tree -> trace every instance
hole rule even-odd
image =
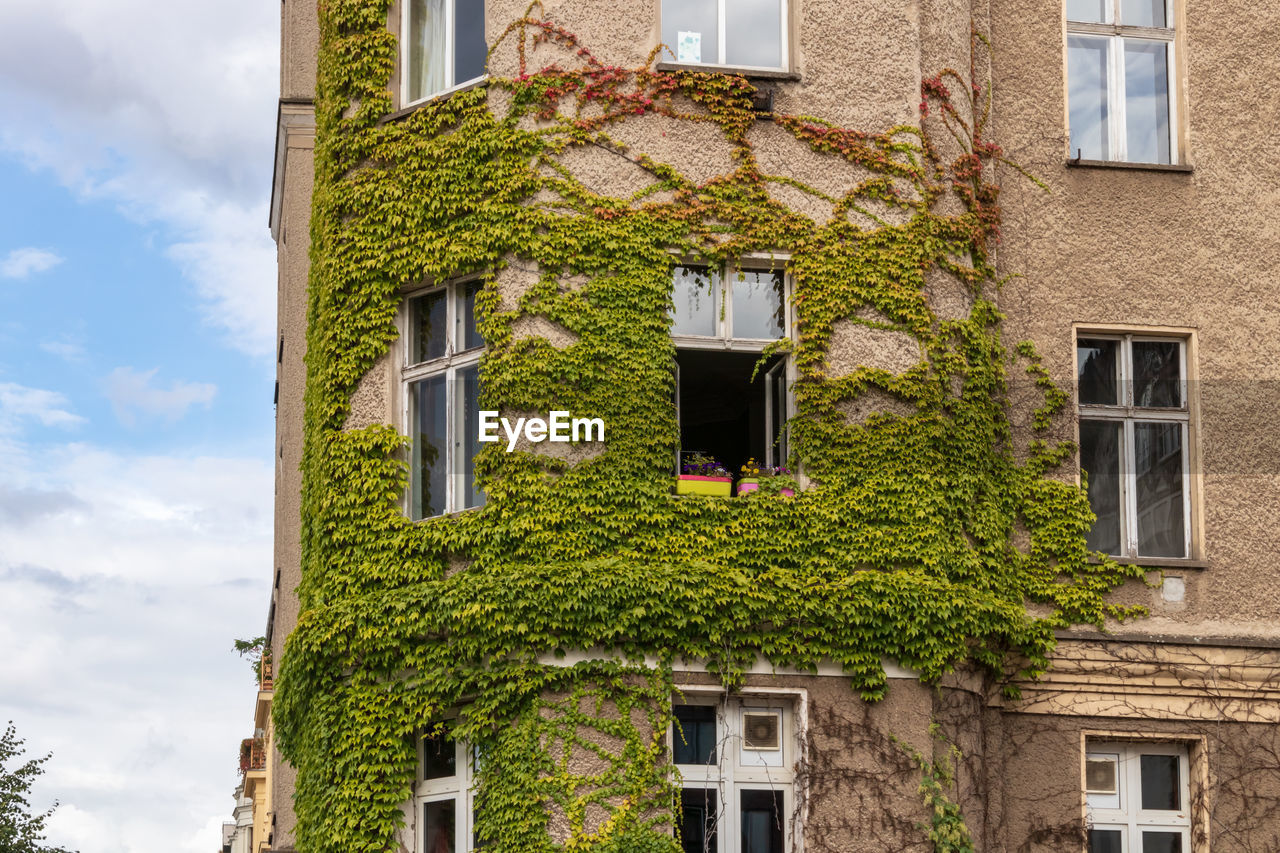
[[[255,679],[261,682],[262,673],[261,668],[264,657],[268,659],[270,652],[266,645],[266,639],[264,635],[250,639],[234,639],[234,650],[243,658],[248,657],[255,674]]]
[[[39,814],[30,813],[30,804],[27,798],[30,787],[35,778],[44,772],[43,765],[51,757],[51,753],[19,764],[12,770],[8,768],[12,759],[22,759],[24,741],[16,736],[16,729],[10,720],[0,741],[0,853],[71,853],[64,848],[44,846],[46,820],[52,815],[58,804]]]

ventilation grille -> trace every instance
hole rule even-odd
[[[744,748],[752,750],[780,750],[780,715],[776,713],[762,712],[744,712],[743,719]]]

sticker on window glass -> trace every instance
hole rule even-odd
[[[701,63],[701,32],[678,31],[677,57],[678,61],[684,63]]]

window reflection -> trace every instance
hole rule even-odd
[[[1078,398],[1081,405],[1117,405],[1121,403],[1118,393],[1118,363],[1117,358],[1120,342],[1112,340],[1094,340],[1080,339],[1077,346]]]
[[[1097,518],[1087,538],[1087,547],[1091,550],[1111,554],[1121,554],[1121,493],[1120,466],[1122,431],[1123,425],[1118,422],[1081,420],[1080,425],[1080,444],[1081,468],[1087,475],[1087,493],[1090,505]]]
[[[1170,164],[1169,91],[1167,65],[1167,46],[1161,42],[1145,42],[1127,38],[1124,42],[1124,71],[1126,128],[1129,162]]]
[[[1167,557],[1186,557],[1184,514],[1185,510],[1183,468],[1182,425],[1178,423],[1139,423],[1134,424],[1134,438],[1138,516],[1138,552],[1140,556]]]
[[[781,0],[725,0],[725,63],[734,66],[775,68],[782,66],[782,50],[780,34],[781,10]]]
[[[740,271],[733,276],[733,337],[738,338],[773,339],[782,337],[785,332],[785,279],[781,272]]]
[[[1095,23],[1104,23],[1109,0],[1066,0],[1066,12],[1067,20],[1072,21]]]
[[[1086,159],[1105,160],[1111,157],[1108,135],[1109,108],[1107,100],[1108,82],[1107,54],[1109,43],[1108,39],[1077,36],[1068,38],[1068,88],[1071,155]]]
[[[715,297],[715,275],[705,267],[678,266],[673,269],[673,292],[672,335],[714,336],[717,332],[717,307]]]

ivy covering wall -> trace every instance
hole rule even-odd
[[[557,25],[535,15],[514,23],[494,49],[517,53],[520,70],[386,122],[397,45],[386,26],[388,0],[324,0],[319,80],[306,388],[301,616],[281,662],[275,714],[281,752],[297,767],[298,848],[305,851],[390,851],[415,775],[415,738],[455,715],[454,732],[480,747],[477,837],[494,850],[672,851],[670,772],[662,747],[676,662],[701,662],[732,688],[758,657],[805,671],[834,660],[866,702],[885,695],[885,657],[933,679],[969,660],[999,676],[1036,674],[1046,665],[1055,627],[1129,615],[1106,603],[1105,593],[1139,570],[1092,559],[1084,540],[1093,518],[1082,491],[1048,475],[1073,449],[1036,442],[1028,458],[1014,452],[1007,401],[1007,370],[1032,370],[1044,393],[1041,427],[1066,400],[1046,379],[1029,344],[1011,349],[1001,338],[990,249],[998,235],[997,146],[985,138],[985,90],[951,70],[922,83],[923,124],[863,133],[805,116],[756,114],[751,83],[737,76],[608,66]],[[672,461],[677,440],[669,318],[672,252],[716,265],[750,251],[787,254],[796,314],[792,461],[810,480],[796,497],[704,498],[672,495]],[[406,438],[388,426],[344,429],[356,384],[392,346],[404,287],[482,274],[482,407],[527,413],[561,409],[606,420],[605,452],[577,463],[488,444],[477,462],[488,502],[482,509],[412,524],[404,514]],[[702,184],[619,143],[618,131],[637,118],[712,129],[732,146],[732,170]],[[867,175],[838,196],[761,170],[748,131],[767,121],[826,158],[856,165]],[[826,356],[839,323],[910,333],[921,345],[920,365],[898,374],[865,367],[835,377]],[[561,162],[576,146],[598,146],[652,173],[652,187],[625,198],[598,194]],[[942,318],[927,299],[926,277],[943,273],[973,299],[967,316]],[[782,184],[831,204],[832,217],[819,223],[777,202],[769,190]],[[841,405],[869,394],[887,395],[907,408],[852,423]],[[519,318],[539,316],[570,333],[568,346],[512,332]],[[519,298],[502,294],[497,280],[515,265],[538,272]],[[594,663],[557,664],[570,650],[594,650]],[[569,758],[584,749],[599,759],[584,775]]]

